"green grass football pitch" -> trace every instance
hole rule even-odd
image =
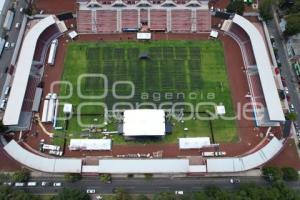
[[[214,112],[214,106],[208,105],[199,105],[199,103],[211,102],[224,105],[226,110],[226,116],[233,116],[234,114],[223,51],[222,42],[209,40],[211,41],[163,41],[141,42],[117,42],[83,43],[74,42],[69,44],[64,66],[63,81],[69,81],[73,86],[73,95],[68,99],[59,101],[73,103],[75,115],[69,120],[67,134],[75,138],[80,136],[80,132],[87,128],[78,125],[78,117],[87,126],[103,122],[104,103],[108,110],[129,108],[129,104],[137,108],[150,108],[154,106],[179,111],[183,109],[186,113],[195,111],[200,112],[207,110]],[[235,120],[230,121],[219,119],[213,120],[210,127],[209,121],[196,119],[182,121],[171,119],[174,126],[172,134],[168,135],[160,142],[169,143],[175,143],[179,137],[211,136],[213,130],[215,142],[231,142],[237,140]],[[61,84],[60,96],[65,96],[70,93],[70,86]],[[96,76],[83,77],[79,82],[78,77],[83,74],[104,74],[107,78],[107,85],[102,77]],[[109,131],[117,131],[117,122],[112,120],[105,128]],[[114,143],[123,143],[124,141],[121,136],[113,135]],[[124,97],[132,95],[129,99],[115,98],[113,94],[113,87],[116,94]],[[90,99],[91,96],[98,96],[106,93],[105,98]],[[129,81],[133,83],[134,88],[127,83],[116,81]],[[96,134],[89,137],[97,138],[102,136]],[[83,95],[88,97],[79,97],[79,91]],[[143,60],[141,56],[147,56]],[[186,127],[189,131],[183,131]],[[63,132],[57,131],[57,135]],[[189,102],[190,106],[184,104]],[[80,112],[77,111],[81,107]]]

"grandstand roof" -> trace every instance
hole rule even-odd
[[[260,166],[271,159],[272,158],[280,151],[283,145],[276,137],[273,137],[269,143],[259,150],[251,154],[241,157],[235,157],[229,158],[231,157],[223,158],[211,158],[207,159],[207,172],[235,172],[244,171]]]
[[[16,72],[15,72],[10,94],[4,116],[3,121],[4,125],[16,125],[18,124],[23,102],[24,97],[33,60],[36,44],[39,37],[42,32],[51,25],[55,23],[54,16],[48,16],[40,21],[32,27],[26,35],[23,41],[22,47],[20,51],[19,58],[16,67]]]
[[[126,110],[124,113],[124,121],[123,128],[124,136],[164,136],[165,134],[165,114],[163,110],[145,109],[138,109],[136,110]]]
[[[133,159],[102,159],[104,160],[99,160],[99,173],[185,173],[189,171],[189,160],[187,159]]]
[[[62,173],[80,173],[81,171],[82,163],[81,159],[76,159],[50,158],[46,158],[32,153],[26,150],[13,140],[12,140],[4,147],[5,151],[13,158],[17,161],[24,165],[33,169],[34,169],[45,172]]]
[[[233,22],[243,28],[250,38],[255,58],[262,87],[267,107],[269,115],[269,119],[272,121],[285,121],[285,119],[281,104],[273,75],[272,68],[266,46],[264,40],[262,36],[256,27],[249,21],[243,17],[236,14],[233,19]]]

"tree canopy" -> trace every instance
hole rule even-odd
[[[0,186],[0,200],[38,200],[42,199],[38,196],[35,196],[29,193],[25,192],[22,190],[15,190],[8,186]]]
[[[30,172],[28,170],[24,169],[17,171],[11,176],[13,177],[11,177],[13,182],[25,182],[29,180],[30,176]]]
[[[284,32],[286,36],[290,36],[300,33],[300,13],[295,13],[297,14],[291,14],[286,17],[287,24],[285,32]]]
[[[243,0],[231,0],[227,7],[227,12],[232,13],[236,13],[240,15],[243,15],[245,8]]]
[[[296,181],[300,178],[299,177],[298,171],[293,168],[289,167],[285,167],[283,168],[282,169],[283,175],[283,179],[287,181]]]
[[[58,195],[53,197],[52,200],[70,200],[68,199],[73,200],[90,200],[90,196],[89,195],[85,193],[80,191],[81,190],[68,188],[63,188],[58,194]]]
[[[81,174],[71,173],[66,174],[64,175],[64,179],[68,182],[75,182],[81,180],[82,177]]]
[[[295,112],[291,112],[287,114],[286,117],[288,120],[295,121],[297,120],[297,113]]]
[[[259,11],[260,15],[265,21],[269,21],[269,20],[273,19],[272,8],[273,0],[261,0],[259,4]]]

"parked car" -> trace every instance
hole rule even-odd
[[[15,185],[15,187],[21,187],[25,186],[25,183],[23,182],[16,182]]]
[[[43,181],[42,183],[41,181],[41,186],[43,186],[44,187],[49,185],[49,183],[45,181]]]
[[[10,186],[12,186],[13,183],[11,182],[3,182],[3,185]]]
[[[86,192],[88,194],[95,194],[96,192],[96,190],[94,189],[87,189]]]
[[[235,184],[240,183],[240,180],[237,178],[231,178],[230,181],[231,184]]]
[[[102,200],[104,198],[100,195],[99,195],[95,197],[97,198],[96,199],[98,200]]]
[[[289,108],[290,106],[290,111],[293,112],[295,111],[295,108],[293,104],[290,104]]]
[[[18,29],[20,27],[20,23],[19,22],[15,24],[15,28]]]
[[[29,182],[28,181],[27,186],[32,187],[37,186],[37,182]]]
[[[183,195],[185,193],[181,190],[176,190],[175,193],[175,195]]]
[[[10,46],[10,42],[7,41],[5,44],[5,48],[9,48]]]
[[[289,94],[289,89],[286,87],[284,87],[284,90],[285,94]]]
[[[54,182],[53,185],[55,187],[61,187],[62,185],[62,183],[60,182]]]
[[[5,110],[6,102],[6,100],[4,99],[0,101],[0,108],[1,110]]]

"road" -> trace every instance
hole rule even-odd
[[[258,185],[269,185],[262,177],[239,177],[240,183],[238,184],[231,184],[229,181],[231,177],[211,177],[191,178],[159,179],[155,178],[148,180],[142,178],[140,179],[113,179],[112,183],[106,184],[101,182],[98,177],[85,177],[80,181],[73,183],[66,183],[63,178],[59,178],[39,177],[41,178],[32,179],[32,181],[37,181],[39,184],[35,187],[21,187],[26,191],[36,194],[42,195],[43,194],[52,194],[56,193],[64,187],[72,188],[76,188],[84,192],[88,189],[95,189],[97,194],[109,194],[113,193],[113,189],[118,187],[122,187],[131,193],[138,194],[142,193],[145,194],[152,194],[160,192],[169,191],[181,190],[187,193],[204,189],[207,186],[212,185],[217,186],[221,188],[231,190],[238,187],[242,183],[248,183],[252,182]],[[62,182],[63,187],[54,187],[50,185],[42,187],[40,184],[42,181],[55,182]],[[300,189],[300,182],[292,182],[287,184],[288,186],[295,189]]]
[[[19,33],[19,29],[15,28],[16,23],[21,23],[23,19],[23,16],[24,14],[20,12],[20,8],[22,7],[26,7],[27,3],[26,4],[25,0],[19,0],[17,4],[17,6],[15,10],[15,14],[11,30],[6,33],[6,41],[10,42],[11,43],[16,43]],[[10,48],[5,48],[0,58],[0,64],[1,62],[0,69],[0,91],[2,91],[3,85],[5,82],[6,76],[6,72],[9,66],[10,66],[11,60],[14,50],[15,47],[8,47]]]
[[[291,98],[290,103],[294,104],[295,110],[296,113],[300,113],[300,105],[299,86],[296,77],[296,76],[289,62],[289,61],[285,45],[285,41],[278,27],[278,24],[274,19],[267,24],[270,34],[274,36],[276,45],[277,45],[278,51],[278,59],[281,61],[282,65],[281,70],[281,74],[286,80],[287,86],[289,90],[289,95]],[[298,117],[297,122],[300,126],[300,117]]]

